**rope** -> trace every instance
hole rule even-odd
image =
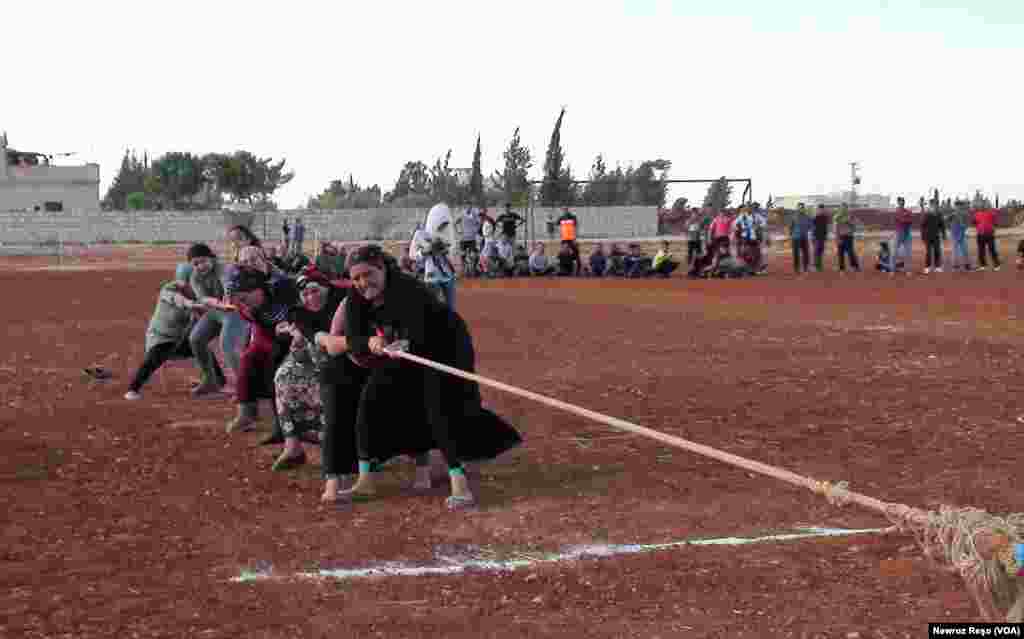
[[[524,398],[624,431],[633,433],[744,469],[777,479],[823,496],[833,505],[839,508],[851,502],[881,513],[894,524],[894,529],[912,531],[926,556],[933,561],[944,559],[950,568],[961,575],[983,615],[993,621],[1009,616],[1011,622],[1024,608],[1024,587],[1018,588],[1015,580],[1022,567],[1015,559],[1013,540],[1024,540],[1024,513],[1000,518],[978,509],[942,507],[937,514],[901,504],[887,502],[849,490],[848,483],[817,480],[784,469],[736,455],[520,388],[409,353],[407,341],[391,344],[387,351],[393,356]],[[987,550],[978,549],[978,540],[987,540]]]

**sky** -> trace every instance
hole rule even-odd
[[[501,168],[503,151],[517,126],[535,158],[534,176],[540,177],[544,155],[559,109],[566,107],[561,140],[577,178],[583,179],[599,152],[611,167],[658,158],[672,160],[671,178],[750,177],[755,197],[831,192],[847,185],[851,160],[862,163],[863,191],[915,197],[936,186],[949,195],[983,192],[1024,199],[1024,88],[1024,3],[1019,0],[684,0],[348,1],[73,1],[4,3],[0,41],[7,54],[0,84],[0,124],[15,148],[49,153],[78,152],[73,161],[100,163],[103,195],[128,148],[150,153],[249,150],[263,157],[284,158],[297,177],[274,197],[282,208],[296,207],[340,177],[389,190],[406,160],[433,161],[451,149],[453,167],[470,167],[477,134],[482,138],[484,174]],[[699,188],[678,194],[701,198]]]

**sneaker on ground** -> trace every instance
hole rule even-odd
[[[995,266],[993,269],[993,271],[997,272],[1001,270],[1001,266]]]
[[[124,399],[132,401],[138,400],[142,398],[142,394],[138,392],[134,391],[129,391],[124,395]]]

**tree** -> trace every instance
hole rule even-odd
[[[529,191],[529,170],[533,165],[532,156],[528,148],[522,145],[520,138],[520,130],[518,126],[514,131],[513,136],[507,148],[503,154],[505,164],[503,172],[495,171],[492,180],[496,187],[502,190],[507,201],[520,201]]]
[[[473,159],[469,187],[469,197],[471,202],[479,206],[483,204],[483,180],[481,164],[481,138],[478,133]]]
[[[221,192],[229,194],[235,202],[244,201],[251,205],[259,204],[265,207],[270,205],[270,198],[277,189],[294,179],[294,172],[284,171],[285,159],[275,163],[272,158],[260,158],[248,151],[240,150],[231,155],[211,154],[204,156],[202,161],[204,174],[215,183]]]
[[[711,184],[704,199],[703,206],[710,207],[714,210],[719,211],[723,210],[729,207],[732,196],[732,185],[728,182],[726,177],[722,176]]]
[[[146,194],[140,191],[138,192],[129,193],[125,199],[126,201],[126,208],[130,210],[139,210],[145,208],[146,202]]]
[[[546,154],[544,169],[544,181],[541,188],[541,206],[550,207],[561,204],[570,205],[574,199],[574,190],[571,183],[571,169],[563,166],[565,157],[560,138],[560,131],[566,109],[563,106],[557,119],[551,136]]]
[[[421,161],[407,161],[403,167],[393,189],[386,197],[389,203],[412,194],[428,194],[429,168]]]
[[[196,195],[202,187],[205,181],[202,163],[200,158],[189,153],[171,152],[157,159],[151,167],[151,173],[159,179],[159,191],[155,194],[170,208],[178,208],[183,200],[190,199]]]
[[[662,159],[643,161],[636,170],[631,172],[630,179],[630,191],[628,204],[633,205],[653,206],[664,207],[667,189],[666,184],[667,174],[671,167],[671,161]],[[658,172],[657,177],[654,172]]]
[[[144,191],[144,181],[146,173],[145,167],[133,151],[126,150],[119,171],[115,176],[103,200],[104,206],[109,209],[122,210],[127,207],[127,198],[129,194]]]

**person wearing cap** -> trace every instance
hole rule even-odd
[[[469,372],[474,371],[475,355],[471,337],[463,319],[418,282],[386,261],[379,245],[367,245],[349,255],[349,270],[354,286],[344,304],[344,337],[318,333],[315,342],[333,356],[345,353],[368,362],[366,366],[343,369],[325,391],[324,409],[328,438],[354,423],[358,476],[350,490],[338,492],[339,475],[352,471],[330,460],[347,458],[332,451],[334,446],[347,445],[351,437],[338,437],[337,444],[325,445],[324,465],[327,478],[323,500],[329,502],[369,499],[377,493],[373,474],[376,464],[398,454],[410,454],[417,459],[417,488],[430,487],[429,449],[440,448],[446,460],[452,490],[446,505],[453,510],[476,503],[465,474],[463,462],[491,459],[522,442],[520,434],[503,419],[483,407],[478,384],[411,362],[388,358],[393,340],[406,340],[409,353]]]
[[[193,269],[190,278],[190,285],[202,310],[202,316],[192,328],[189,337],[190,346],[203,374],[200,384],[192,392],[195,398],[219,392],[225,385],[227,381],[216,360],[215,354],[210,350],[209,343],[219,335],[227,367],[236,372],[240,364],[237,348],[229,337],[233,337],[242,330],[241,321],[225,302],[226,297],[223,283],[224,267],[207,244],[197,243],[188,248],[187,257]]]
[[[274,377],[276,411],[285,446],[272,468],[276,471],[287,470],[304,464],[307,458],[302,445],[303,440],[318,442],[322,415],[320,380],[322,369],[327,360],[326,352],[314,344],[315,333],[329,330],[333,318],[346,296],[346,290],[328,285],[314,275],[301,275],[295,282],[302,303],[290,310],[288,320],[277,325],[276,330],[278,335],[290,338],[289,353],[277,370]]]
[[[141,390],[151,377],[163,364],[172,359],[189,359],[194,357],[189,340],[190,329],[198,313],[203,307],[196,299],[189,282],[193,269],[190,264],[185,263],[177,265],[174,281],[163,284],[160,289],[156,306],[146,331],[145,354],[144,359],[134,375],[124,399],[137,400],[142,397]],[[221,375],[219,367],[214,359],[214,375]]]
[[[288,347],[291,340],[287,337],[278,338],[277,325],[288,320],[291,309],[298,303],[298,293],[291,277],[275,278],[270,274],[245,266],[239,266],[232,274],[227,286],[231,303],[238,307],[239,314],[252,325],[252,338],[241,355],[236,394],[238,409],[237,416],[227,424],[227,432],[252,430],[258,419],[258,402],[260,398],[275,399],[273,376],[288,352]],[[284,438],[275,415],[273,432],[262,444],[283,443]]]

